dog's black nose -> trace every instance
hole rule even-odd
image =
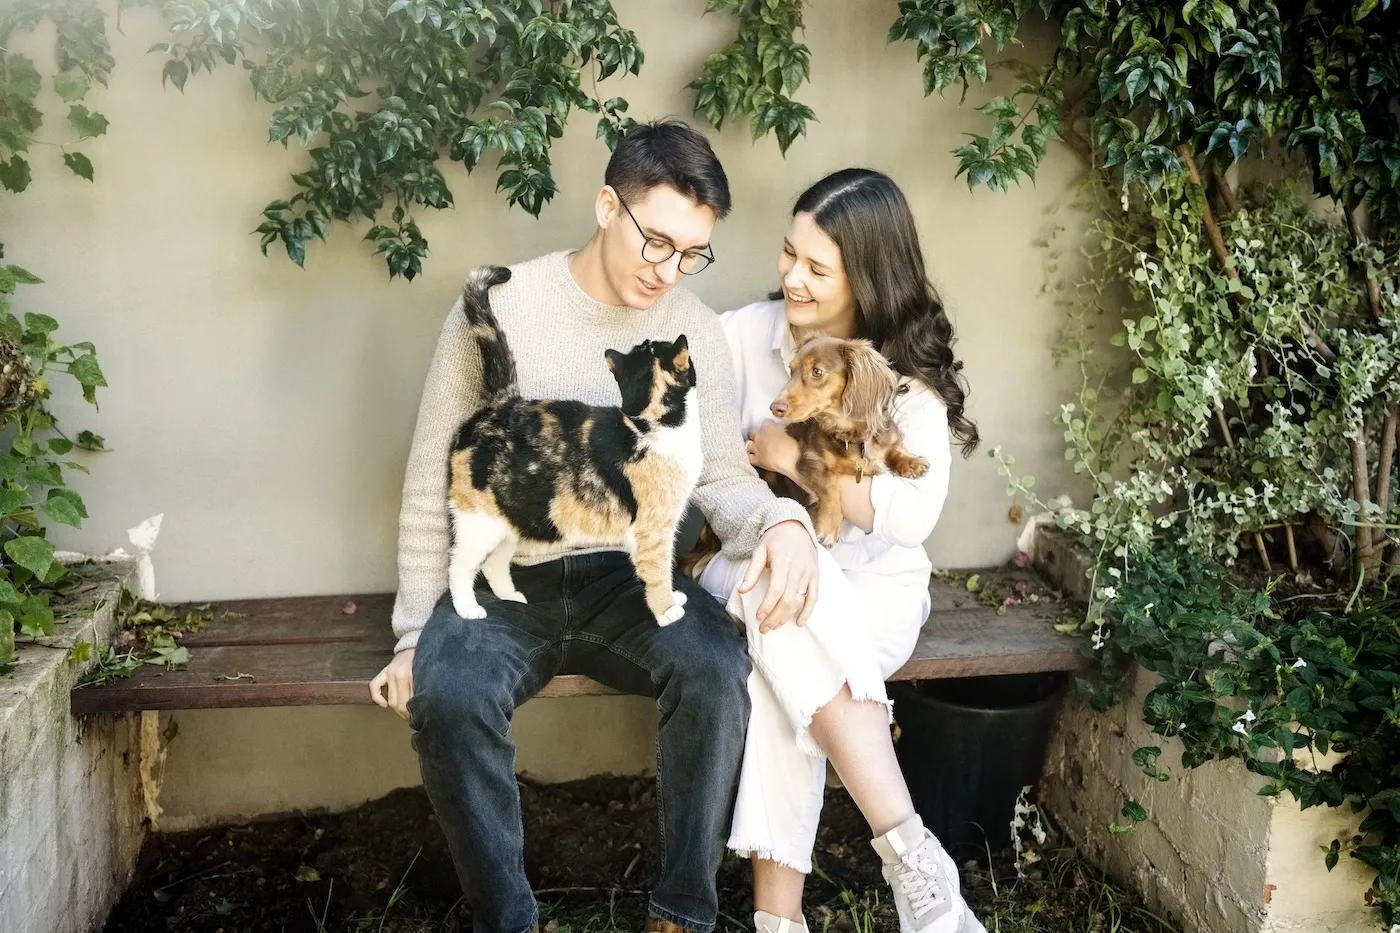
[[[773,402],[770,406],[770,410],[773,415],[780,419],[785,418],[789,410],[789,406],[785,401],[778,399]]]

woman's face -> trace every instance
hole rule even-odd
[[[856,315],[854,297],[845,271],[840,248],[817,224],[810,213],[798,213],[793,216],[780,254],[778,268],[785,301],[785,312],[788,323],[800,335],[818,330],[834,337],[847,338],[855,336]]]

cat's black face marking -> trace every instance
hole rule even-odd
[[[687,392],[696,385],[696,378],[689,351],[687,338],[683,334],[673,341],[645,341],[626,353],[610,350],[605,353],[607,364],[618,384],[622,400],[621,411],[630,417],[658,422],[669,427],[679,426],[685,419],[684,402]]]

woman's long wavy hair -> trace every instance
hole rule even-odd
[[[857,335],[870,340],[900,374],[921,380],[941,397],[947,408],[951,432],[960,444],[964,456],[970,456],[980,441],[977,425],[963,414],[967,389],[952,350],[954,334],[942,302],[928,277],[912,212],[900,189],[887,175],[868,169],[849,168],[830,174],[807,189],[796,201],[792,214],[808,213],[839,248],[855,301]]]

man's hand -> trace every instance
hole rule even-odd
[[[739,588],[740,593],[748,593],[758,582],[765,567],[770,570],[768,590],[757,614],[761,632],[766,633],[784,625],[796,615],[796,624],[805,624],[817,602],[817,569],[816,546],[810,534],[800,522],[790,519],[774,525],[763,534],[753,554],[744,579]]]
[[[370,682],[370,689],[373,702],[382,707],[391,709],[403,719],[408,720],[406,705],[413,694],[413,684],[412,667],[415,650],[410,648],[396,653],[390,663]],[[387,687],[387,699],[384,694]]]

